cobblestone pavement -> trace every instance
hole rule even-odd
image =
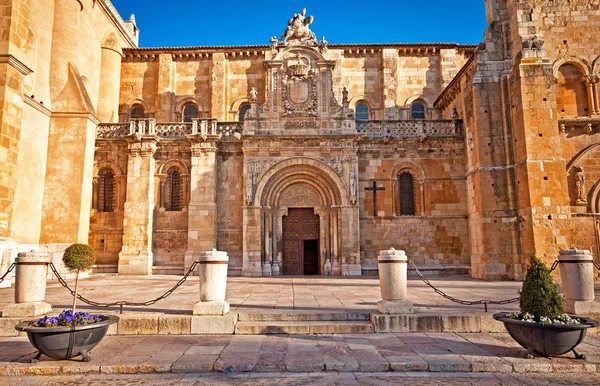
[[[347,311],[372,312],[376,310],[376,302],[381,299],[378,277],[286,277],[229,277],[227,284],[227,299],[231,304],[231,312],[261,312],[269,310],[282,311],[294,310],[307,312],[324,311]],[[125,278],[112,274],[104,274],[80,280],[79,293],[92,300],[99,302],[109,302],[124,300],[140,302],[156,298],[172,287],[182,277],[174,275],[130,276]],[[522,283],[511,281],[477,281],[467,275],[430,277],[433,284],[454,297],[469,300],[500,300],[517,297]],[[467,306],[454,303],[442,298],[420,280],[411,277],[408,283],[408,295],[418,311],[427,312],[439,312],[480,313],[484,311],[482,306]],[[183,314],[191,314],[194,304],[199,300],[198,277],[191,277],[169,297],[149,307],[127,308],[123,310],[137,310]],[[55,279],[48,282],[46,300],[58,310],[71,307],[71,296]],[[0,310],[14,299],[14,283],[12,288],[0,288]],[[490,306],[490,311],[510,311],[517,310],[517,303],[500,306]],[[95,310],[79,301],[78,310]],[[73,285],[73,281],[69,279],[68,284]]]
[[[512,374],[490,373],[471,374],[457,373],[413,373],[395,372],[382,374],[378,373],[320,373],[276,374],[236,374],[232,375],[182,374],[170,374],[119,375],[103,374],[64,376],[32,376],[3,379],[3,385],[9,386],[50,385],[124,385],[229,385],[275,386],[284,385],[312,385],[317,386],[331,385],[350,386],[354,385],[377,386],[408,384],[416,384],[420,386],[441,385],[475,385],[480,386],[495,385],[598,385],[600,381],[599,375],[581,374]]]
[[[0,338],[0,376],[10,376],[35,374],[48,375],[59,375],[93,373],[216,373],[229,370],[234,373],[319,372],[395,372],[417,371],[422,372],[505,373],[595,373],[600,370],[600,334],[590,334],[577,350],[587,354],[587,360],[576,360],[571,353],[555,358],[526,359],[526,352],[505,333],[475,333],[465,334],[443,333],[399,333],[393,334],[287,335],[156,336],[107,336],[91,353],[92,362],[42,360],[31,365],[29,361],[36,353],[25,337]],[[7,378],[1,377],[0,384]]]

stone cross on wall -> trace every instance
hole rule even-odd
[[[376,180],[372,180],[372,187],[364,187],[365,191],[372,191],[373,193],[373,216],[377,218],[377,191],[383,191],[386,189],[383,187],[378,187],[377,184]]]

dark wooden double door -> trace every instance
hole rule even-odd
[[[319,235],[320,231],[318,215],[314,215],[314,208],[288,208],[288,215],[283,217],[283,275],[315,275],[319,274]]]

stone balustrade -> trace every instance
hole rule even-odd
[[[97,138],[102,139],[115,139],[135,134],[144,135],[151,135],[161,138],[184,138],[188,135],[218,135],[225,138],[230,137],[240,138],[243,130],[243,122],[218,122],[213,119],[194,119],[189,123],[177,122],[160,123],[151,118],[146,119],[134,119],[126,123],[102,123],[98,125]],[[462,120],[407,120],[385,121],[372,120],[370,121],[356,121],[356,132],[360,135],[365,135],[370,138],[396,138],[429,136],[430,137],[453,137],[462,135]]]
[[[370,121],[356,121],[356,127],[357,133],[365,135],[371,138],[397,138],[421,136],[442,137],[462,136],[462,120],[396,120],[384,121],[372,120]]]

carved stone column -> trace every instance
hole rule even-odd
[[[188,249],[185,254],[185,267],[190,267],[193,261],[199,259],[202,252],[209,251],[216,247],[216,218],[217,214],[216,195],[217,168],[216,161],[217,148],[214,141],[207,141],[197,138],[192,140],[191,149],[190,198],[188,209]]]
[[[600,114],[600,89],[599,85],[600,79],[597,74],[592,76],[592,80],[594,95],[594,105],[593,114],[596,115]]]
[[[123,243],[118,262],[118,273],[122,275],[151,275],[153,261],[152,242],[154,199],[155,194],[154,189],[155,163],[154,156],[158,141],[154,138],[143,138],[139,140],[134,140],[129,143],[128,150],[127,180],[126,201],[124,205],[124,214]]]
[[[288,212],[286,207],[280,207],[273,210],[273,255],[272,272],[273,276],[277,276],[281,274],[282,262],[283,233],[283,216],[287,215]]]
[[[263,227],[264,243],[264,258],[262,266],[262,276],[271,276],[272,256],[273,253],[272,248],[272,218],[271,207],[266,206],[262,209],[264,225]]]
[[[339,250],[339,240],[338,236],[339,232],[339,206],[332,206],[330,212],[331,251],[332,275],[341,275],[341,266]]]
[[[591,76],[585,76],[582,78],[586,86],[588,101],[588,115],[592,115],[594,113],[595,107],[594,99],[593,82],[593,77]]]
[[[330,236],[331,236],[330,227],[330,212],[329,208],[315,208],[315,214],[319,215],[320,221],[320,246],[319,265],[322,269],[322,274],[327,274],[323,267],[327,260],[331,261],[331,251],[330,247],[331,243]]]

